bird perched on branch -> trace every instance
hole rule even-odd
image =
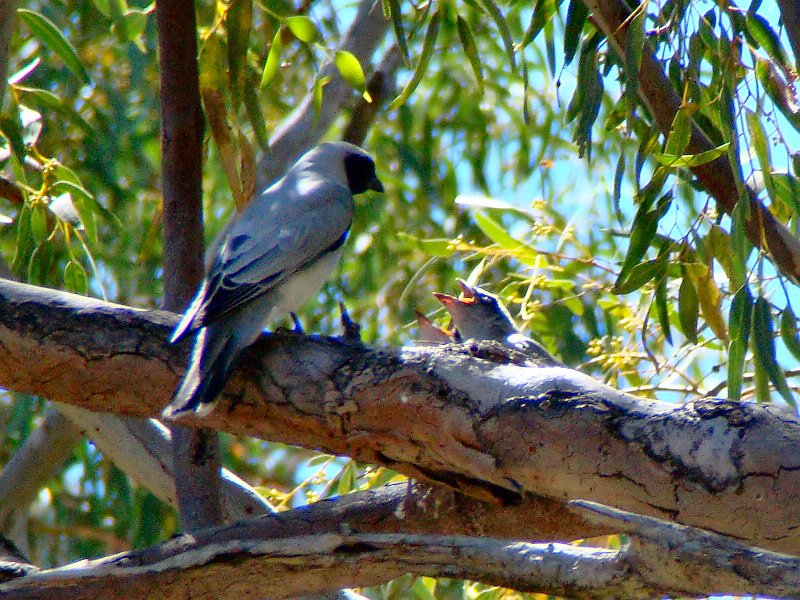
[[[462,291],[461,298],[442,293],[433,293],[445,307],[451,318],[451,325],[454,330],[453,336],[456,341],[475,340],[494,340],[506,346],[520,351],[543,362],[555,365],[563,364],[556,359],[538,342],[520,333],[510,313],[497,296],[479,287],[470,285],[463,280],[457,279]]]
[[[333,270],[352,222],[354,206],[353,196],[371,190],[383,192],[372,157],[357,146],[344,142],[322,143],[301,157],[283,177],[259,195],[228,225],[219,238],[205,277],[194,299],[171,337],[172,344],[196,333],[187,373],[162,415],[166,417],[193,410],[202,415],[208,412],[230,376],[243,350],[254,342],[265,326],[274,318],[297,309],[322,286]]]

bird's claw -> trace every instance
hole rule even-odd
[[[340,314],[344,334],[343,337],[344,341],[361,343],[363,341],[361,337],[361,325],[355,322],[350,316],[343,302],[339,302]]]
[[[299,334],[305,334],[302,324],[299,319],[296,313],[292,312],[291,311],[290,315],[293,321],[294,326],[293,331]]]

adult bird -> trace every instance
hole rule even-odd
[[[469,339],[480,340],[494,340],[505,346],[520,351],[541,362],[553,365],[563,365],[555,358],[538,342],[520,332],[509,312],[497,296],[479,287],[470,285],[465,281],[457,279],[462,291],[461,299],[441,292],[433,294],[445,307],[451,318],[451,325],[454,329],[456,341],[464,341]]]
[[[283,177],[251,201],[242,213],[228,224],[217,242],[216,251],[207,266],[207,273],[194,299],[169,340],[174,344],[196,332],[194,344],[186,374],[163,414],[166,418],[194,409],[200,416],[208,412],[229,378],[244,349],[254,342],[266,325],[277,316],[295,311],[320,288],[333,271],[352,222],[355,196],[369,190],[383,192],[372,157],[357,146],[344,142],[332,142],[319,145],[302,156]]]

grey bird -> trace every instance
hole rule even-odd
[[[555,365],[563,364],[552,356],[542,345],[520,332],[508,310],[497,296],[479,287],[470,285],[463,280],[457,279],[463,293],[461,298],[441,293],[433,293],[445,307],[450,315],[456,339],[462,342],[469,339],[480,340],[494,340],[507,347],[515,349],[543,362]]]
[[[345,142],[332,142],[319,145],[302,156],[283,177],[251,201],[242,213],[230,222],[217,241],[216,250],[207,266],[207,273],[193,301],[173,333],[170,342],[176,343],[196,332],[187,372],[169,404],[161,414],[166,417],[193,410],[202,415],[208,412],[229,378],[244,349],[253,343],[269,322],[279,316],[296,310],[323,285],[334,269],[352,222],[355,195],[371,190],[383,192],[372,157],[359,147]]]

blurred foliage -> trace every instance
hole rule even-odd
[[[399,344],[414,339],[413,308],[434,311],[433,291],[452,291],[457,274],[501,294],[521,326],[569,364],[621,388],[654,398],[684,400],[724,392],[731,398],[795,401],[797,370],[783,370],[800,359],[795,286],[779,276],[764,256],[753,252],[743,233],[744,204],[731,216],[719,215],[710,196],[697,189],[688,167],[723,155],[732,159],[737,179],[761,185],[761,197],[780,221],[798,233],[798,136],[800,113],[793,85],[796,77],[774,6],[668,1],[648,3],[630,19],[627,67],[589,20],[581,0],[404,2],[385,0],[384,9],[392,24],[383,50],[397,42],[403,59],[391,108],[380,111],[365,145],[377,158],[387,193],[360,201],[341,271],[301,316],[307,331],[338,333],[337,300],[343,299],[369,342]],[[19,279],[142,307],[157,307],[162,291],[158,72],[154,5],[130,0],[22,1],[10,49],[9,80],[0,115],[0,159],[5,175],[21,193],[0,197],[0,253]],[[204,197],[208,241],[252,194],[257,156],[281,122],[311,92],[317,100],[326,81],[314,75],[331,58],[358,98],[372,70],[336,48],[356,8],[344,2],[235,1],[198,3],[201,91],[207,116]],[[27,528],[32,559],[46,565],[154,543],[176,532],[176,515],[112,466],[89,443],[83,443],[33,506]],[[259,440],[225,438],[225,464],[284,507],[387,481],[393,473]],[[668,136],[660,135],[634,81],[646,41],[683,101]],[[509,592],[467,583],[404,578],[368,593],[375,597],[500,598]],[[32,431],[45,404],[39,400],[8,394],[1,405],[4,463]],[[706,155],[685,154],[691,121],[702,127],[717,149]],[[344,110],[327,137],[339,137],[350,115]]]

